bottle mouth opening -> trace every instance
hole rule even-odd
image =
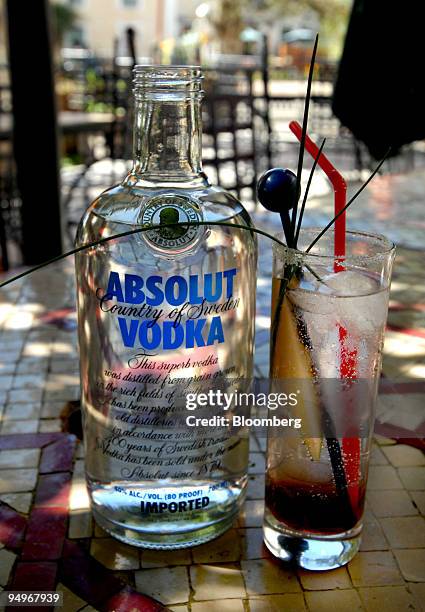
[[[203,77],[201,67],[194,65],[136,65],[133,70],[133,80],[134,92],[136,96],[151,92],[152,93],[159,93],[194,94],[203,95],[202,85]]]

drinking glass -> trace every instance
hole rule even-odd
[[[382,236],[359,232],[347,232],[345,257],[334,256],[334,231],[326,233],[309,252],[304,252],[321,230],[308,229],[301,232],[298,251],[274,244],[273,263],[272,317],[270,352],[270,383],[273,390],[285,387],[297,395],[296,405],[284,407],[285,415],[300,420],[300,429],[269,427],[268,432],[264,532],[265,545],[278,558],[311,570],[331,569],[347,563],[356,553],[360,544],[370,449],[385,327],[387,316],[391,272],[395,251],[394,245]]]

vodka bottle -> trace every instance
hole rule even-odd
[[[189,394],[248,378],[252,373],[255,309],[255,290],[257,247],[249,216],[239,201],[221,188],[211,186],[201,168],[201,118],[202,76],[199,67],[136,66],[134,73],[135,125],[133,167],[122,183],[103,192],[90,206],[81,221],[77,235],[77,247],[144,226],[160,225],[164,227],[113,239],[81,251],[76,257],[82,398],[87,481],[94,516],[99,525],[121,541],[149,548],[179,548],[204,542],[218,536],[230,526],[243,501],[247,479],[248,439],[239,432],[229,428],[183,426],[189,413],[185,402]],[[175,222],[225,222],[236,227],[213,225],[169,225]],[[219,413],[210,407],[210,416]]]

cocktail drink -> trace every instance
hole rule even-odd
[[[299,430],[285,430],[270,428],[268,436],[264,534],[266,544],[275,556],[287,561],[293,561],[308,569],[328,569],[342,565],[354,556],[360,543],[370,447],[388,303],[390,277],[394,253],[394,246],[383,237],[364,233],[347,232],[345,258],[333,257],[334,236],[332,231],[328,232],[307,255],[302,253],[320,230],[301,231],[298,251],[274,246],[270,375],[272,388],[276,389],[283,385],[299,394],[296,405],[287,409],[289,416],[300,418],[302,424]]]

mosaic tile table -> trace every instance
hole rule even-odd
[[[83,448],[74,436],[62,431],[61,411],[66,403],[79,398],[79,383],[76,350],[75,314],[73,308],[73,269],[70,261],[37,273],[0,291],[0,586],[5,589],[58,589],[64,593],[64,610],[150,611],[168,609],[185,612],[292,611],[355,610],[395,612],[425,610],[425,459],[421,450],[378,436],[373,447],[362,549],[349,566],[326,573],[297,572],[286,569],[264,549],[261,530],[264,481],[264,441],[252,439],[247,500],[244,510],[232,529],[216,541],[191,549],[164,553],[131,548],[112,539],[92,522],[83,473]],[[425,392],[425,320],[423,272],[424,252],[400,248],[393,285],[391,308],[384,360],[384,374],[394,382],[388,387],[383,385],[378,414],[387,436],[408,430],[416,437],[422,426]],[[256,361],[256,374],[267,372],[269,320],[269,290],[270,251],[263,247],[259,271]]]

